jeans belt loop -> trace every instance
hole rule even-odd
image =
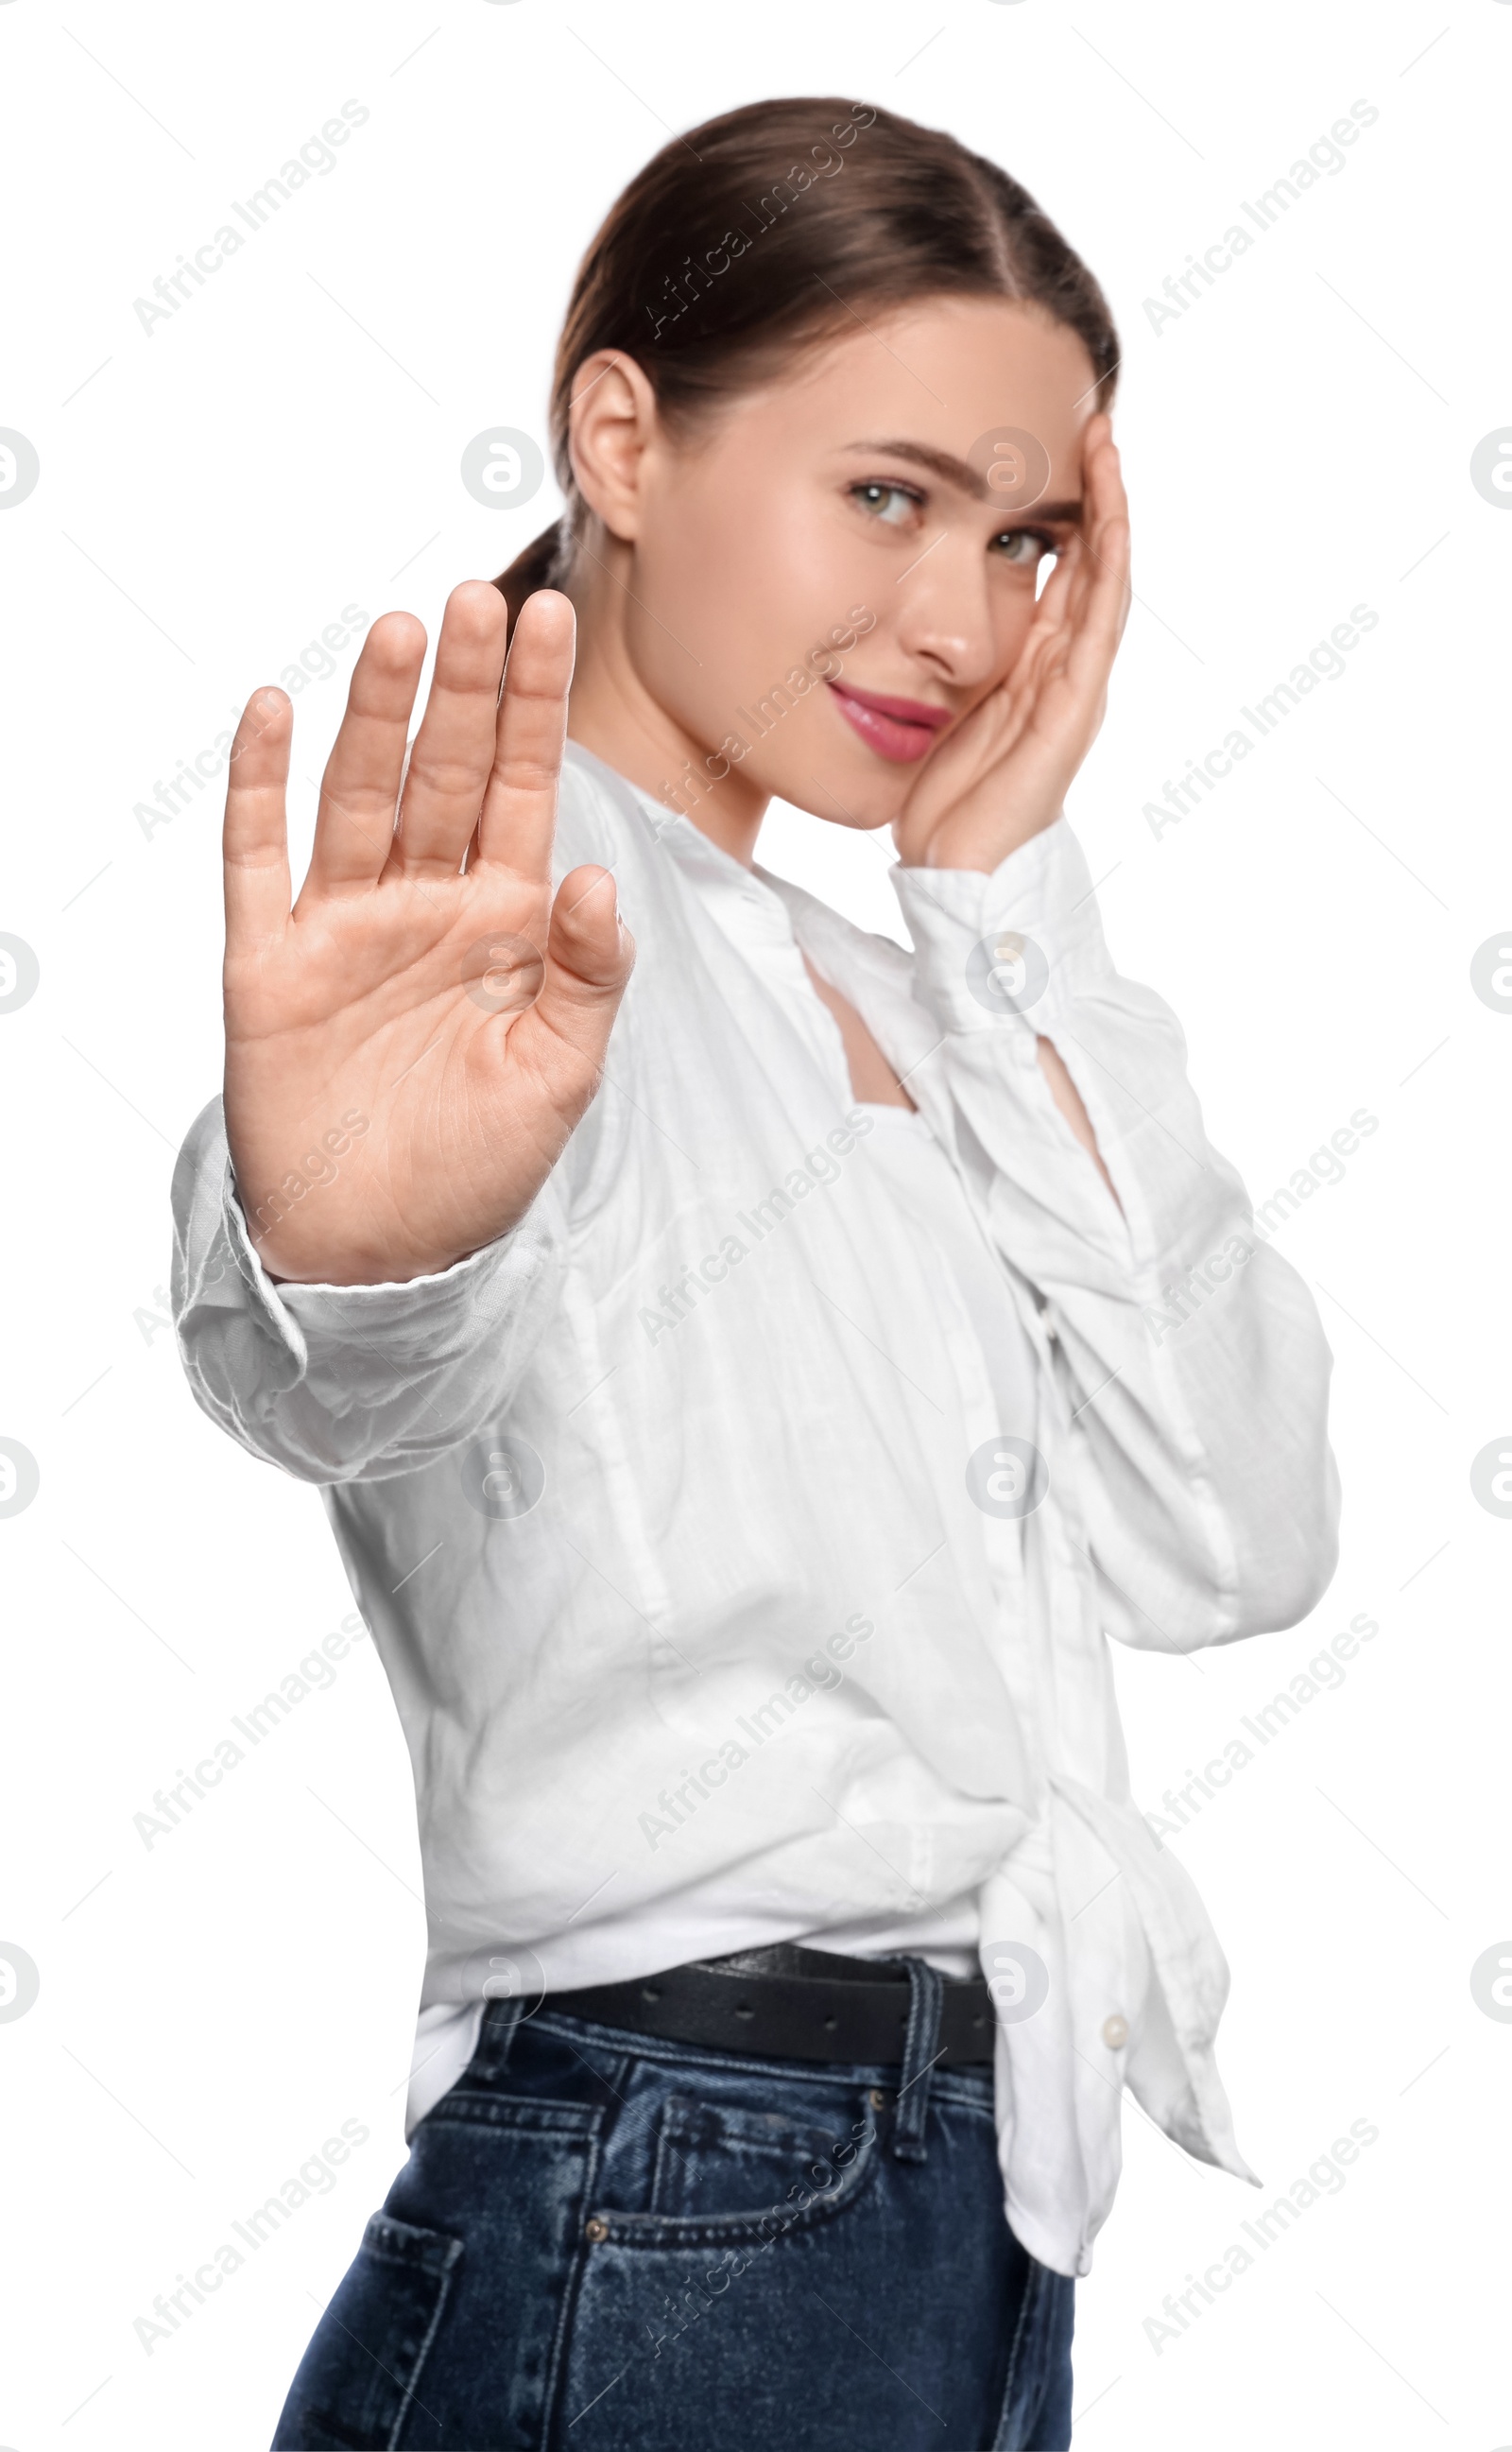
[[[910,1986],[910,2007],[903,2060],[899,2075],[892,2152],[897,2158],[922,2164],[927,2158],[926,2127],[932,2069],[939,2052],[939,2031],[945,1986],[942,1973],[920,1957],[907,1955],[898,1962],[906,1970]]]
[[[480,2083],[491,2083],[502,2075],[507,2066],[516,2035],[527,2004],[523,1997],[484,1996],[482,2019],[475,2050],[465,2076]]]

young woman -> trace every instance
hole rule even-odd
[[[249,1450],[319,1485],[414,1755],[431,1938],[403,2167],[312,2343],[285,2408],[278,2445],[1065,2446],[1072,2295],[1115,2189],[1122,2087],[1192,2154],[1244,2174],[1211,2053],[1227,1970],[1191,1887],[1130,1802],[1106,1638],[1177,1653],[1295,1621],[1332,1572],[1337,1490],[1325,1434],[1326,1349],[1306,1289],[1255,1236],[1241,1181],[1207,1140],[1171,1012],[1113,969],[1063,800],[1096,731],[1129,599],[1126,506],[1108,414],[1118,345],[1097,285],[1020,187],[950,139],[868,107],[795,99],[738,109],[669,145],[617,203],[579,271],[557,364],[552,432],[567,512],[500,581],[451,595],[423,720],[404,760],[425,635],[398,612],[373,624],[324,782],[310,869],[292,911],[284,819],[290,702],[265,689],[243,718],[226,820],[226,1091],[191,1132],[177,1181],[176,1310],[199,1401]],[[772,796],[838,828],[891,831],[911,952],[859,931],[753,857]]]

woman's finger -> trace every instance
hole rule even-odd
[[[1089,451],[1086,465],[1088,528],[1085,538],[1084,579],[1069,627],[1068,679],[1081,690],[1101,691],[1127,621],[1129,603],[1129,522],[1119,460],[1105,420],[1103,435]]]
[[[255,693],[244,712],[231,747],[223,844],[227,958],[253,951],[269,938],[281,935],[289,918],[291,894],[286,838],[285,799],[292,732],[292,702],[282,690],[270,687]]]
[[[1100,561],[1109,559],[1109,541],[1121,524],[1124,532],[1120,544],[1126,565],[1129,507],[1123,481],[1120,456],[1109,432],[1088,458],[1088,488],[1091,513],[1091,539]]]
[[[1130,601],[1130,528],[1126,510],[1112,509],[1100,521],[1091,551],[1090,584],[1072,638],[1071,656],[1073,664],[1101,657],[1109,665],[1126,625]]]
[[[1055,564],[1034,608],[1034,614],[1023,646],[1008,679],[1007,688],[1013,700],[1022,704],[1027,694],[1041,683],[1046,668],[1064,653],[1066,637],[1074,615],[1086,555],[1086,541],[1079,532],[1073,532],[1056,558]]]
[[[616,1011],[634,962],[634,942],[619,920],[617,892],[611,872],[592,864],[572,870],[560,887],[551,912],[541,991],[534,1003],[514,1022],[507,1040],[511,1058],[533,1067],[552,1091],[574,1102],[577,1089],[597,1079]]]
[[[444,612],[427,705],[412,752],[390,857],[390,866],[404,877],[457,876],[476,826],[495,755],[500,685],[503,667],[507,611],[503,598],[490,583],[474,581],[453,589]]]
[[[515,625],[499,710],[493,761],[479,823],[477,857],[539,885],[548,881],[559,781],[566,732],[568,695],[575,659],[576,624],[571,601],[556,590],[540,590],[527,598]]]
[[[1079,532],[1073,532],[1060,552],[1036,607],[1036,627],[1043,630],[1054,630],[1065,626],[1086,560],[1086,538]]]
[[[409,721],[426,647],[425,630],[414,616],[397,611],[381,617],[370,628],[351,678],[345,712],[323,777],[311,861],[300,899],[373,884],[390,854]]]

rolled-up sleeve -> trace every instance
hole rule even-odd
[[[467,1437],[506,1400],[549,1321],[560,1285],[563,1229],[551,1185],[514,1230],[443,1272],[401,1283],[354,1286],[273,1283],[252,1244],[234,1181],[219,1097],[198,1117],[184,1144],[174,1176],[173,1316],[184,1366],[197,1403],[250,1453],[313,1483],[385,1478],[417,1469]]]
[[[1317,1604],[1336,1565],[1339,1482],[1325,1430],[1331,1358],[1309,1289],[1260,1232],[1239,1174],[1208,1141],[1177,1018],[1157,995],[1119,975],[1109,957],[1082,848],[1063,817],[988,873],[894,868],[893,880],[915,950],[913,992],[943,1034],[930,1066],[944,1080],[961,1162],[996,1248],[1036,1289],[1068,1399],[1067,1450],[1107,1631],[1139,1648],[1187,1650],[1291,1624]],[[1117,1200],[1057,1107],[1038,1058],[1039,1036],[1053,1043],[1082,1097]]]

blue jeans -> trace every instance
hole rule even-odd
[[[1070,2442],[1072,2284],[1030,2258],[1005,2223],[989,2070],[933,2067],[941,1978],[914,1958],[909,2051],[901,2067],[821,2065],[668,2044],[551,2010],[521,2019],[519,2003],[490,2002],[472,2064],[414,2132],[409,2155],[304,2354],[279,2423],[273,2452],[330,2452],[330,2447],[530,2447],[532,2452],[1061,2452]]]

